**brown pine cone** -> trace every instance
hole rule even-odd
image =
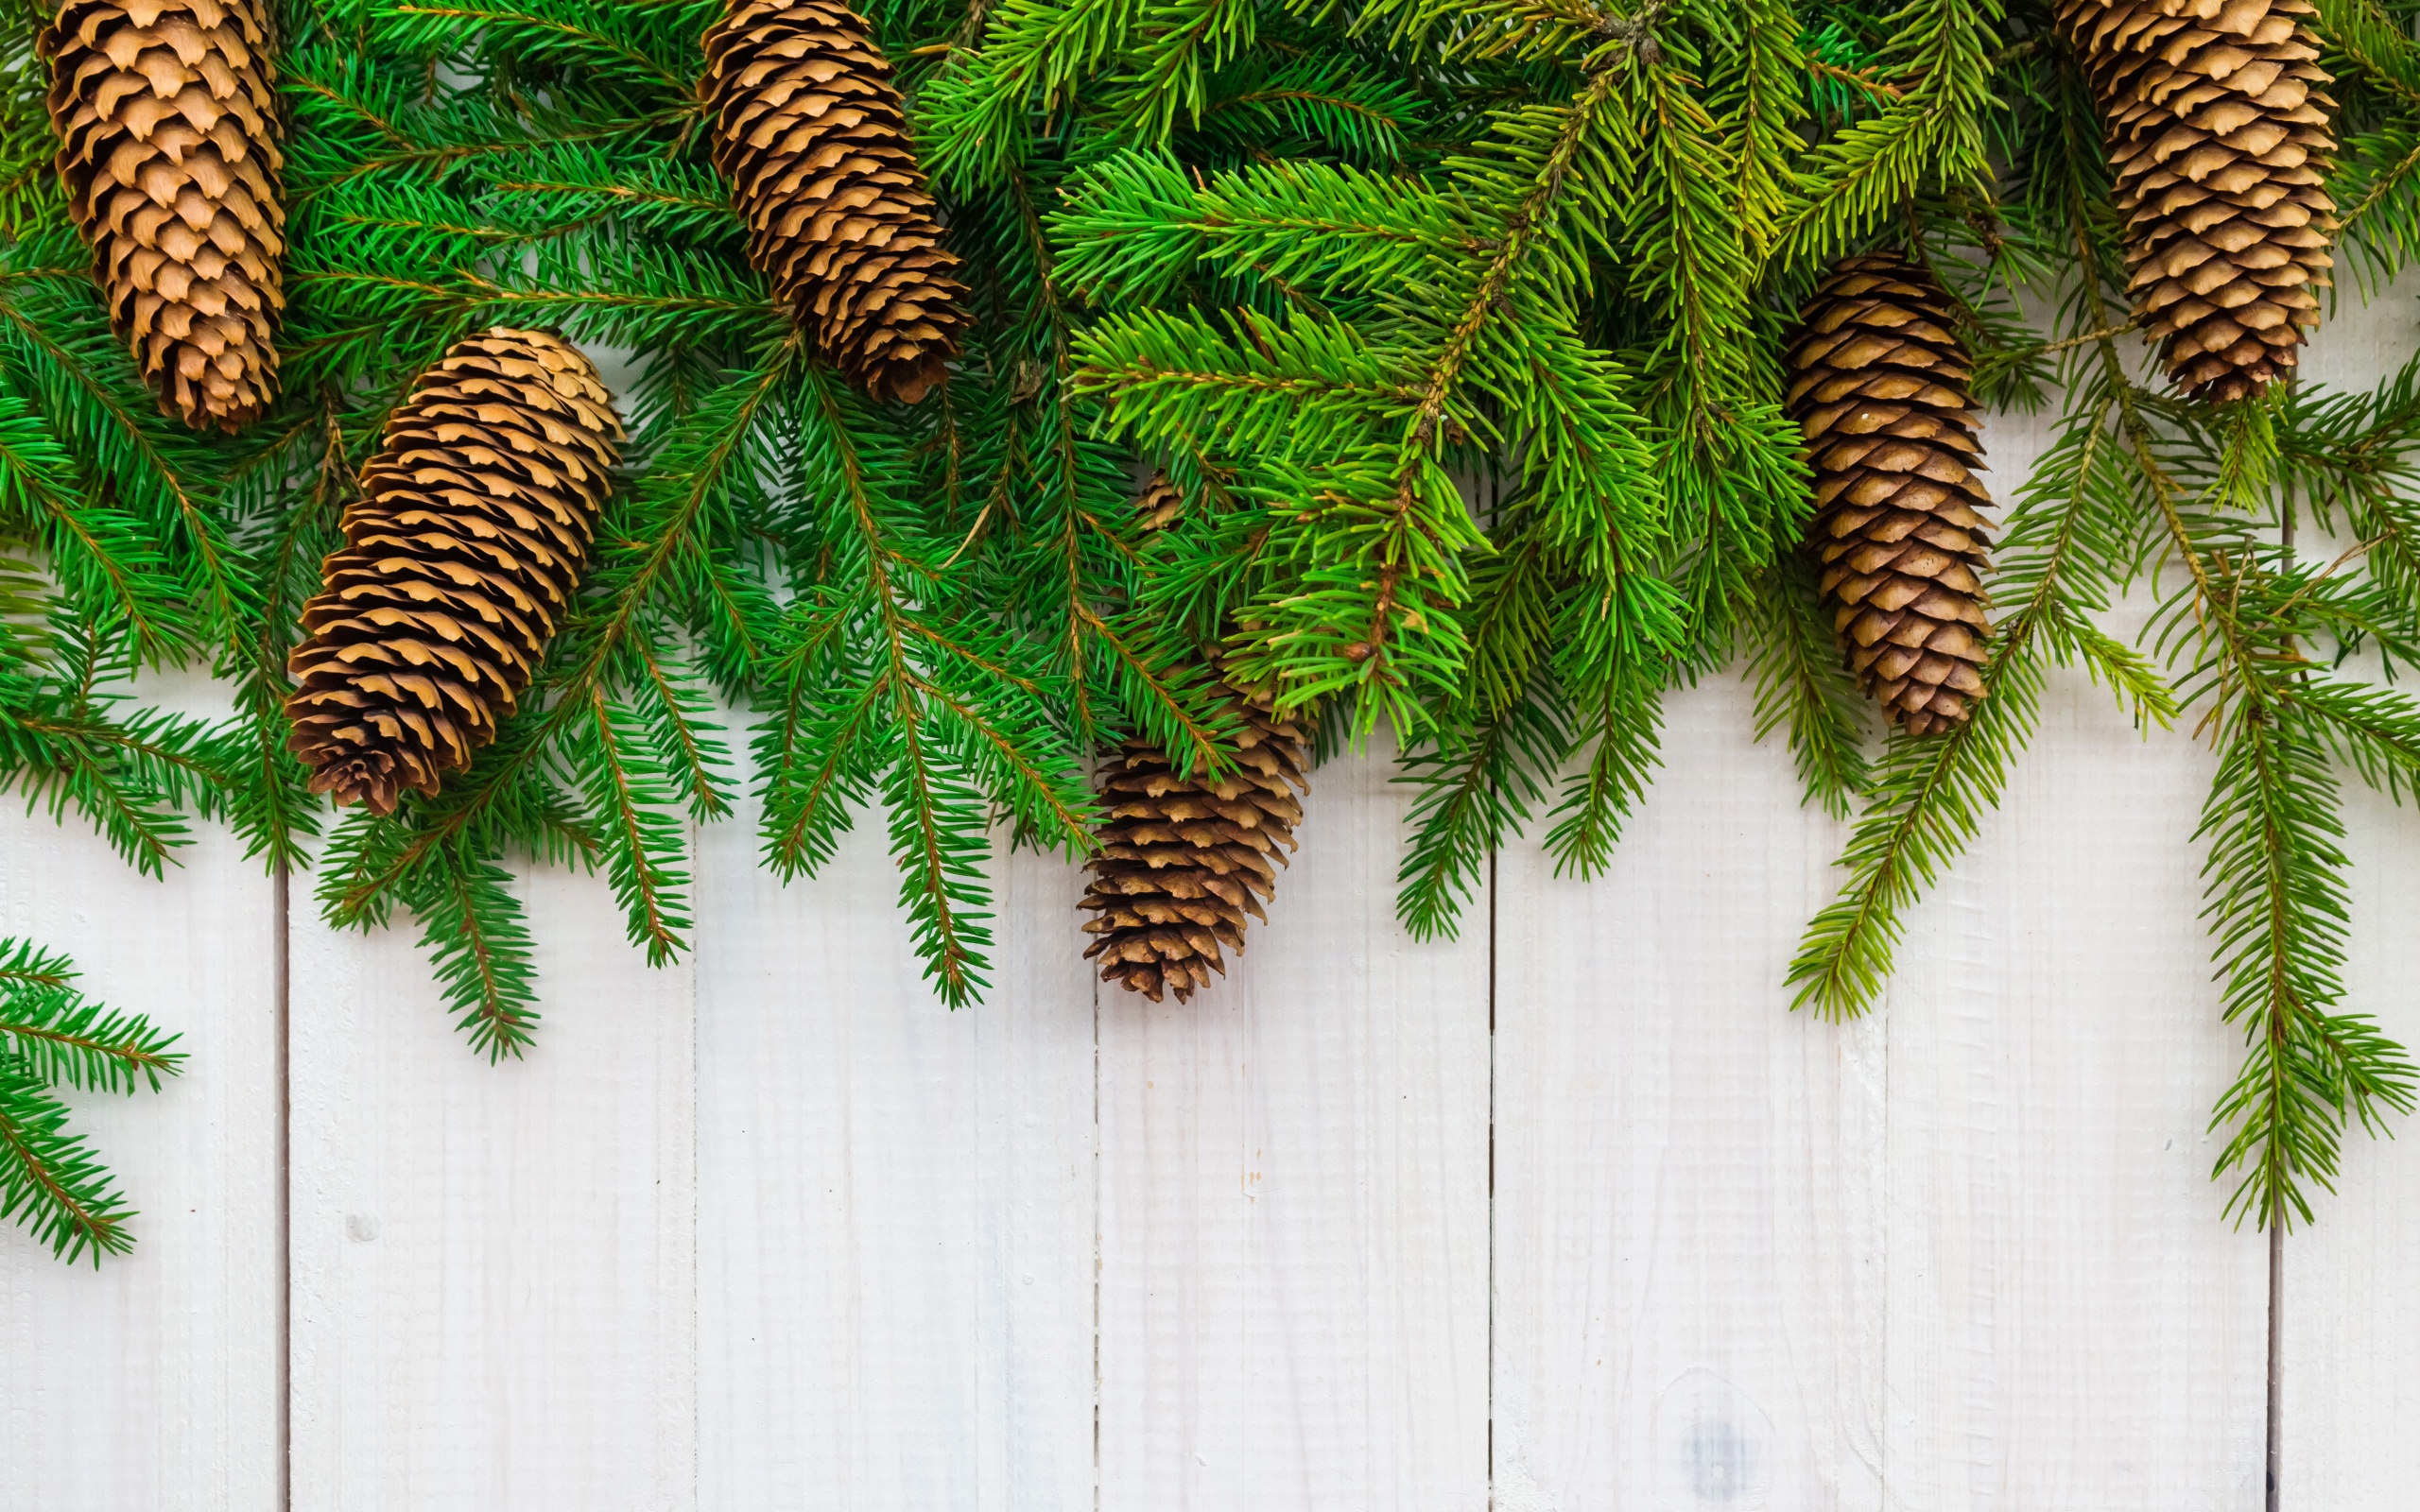
[[[1093,876],[1080,907],[1098,914],[1083,929],[1099,936],[1085,956],[1102,958],[1102,977],[1158,1002],[1169,988],[1183,1003],[1224,968],[1223,948],[1242,952],[1246,915],[1267,920],[1259,903],[1273,896],[1275,866],[1284,865],[1302,814],[1297,790],[1306,790],[1307,748],[1298,727],[1272,717],[1267,697],[1247,696],[1221,679],[1218,688],[1242,726],[1235,769],[1215,782],[1180,778],[1162,748],[1139,738],[1104,756],[1095,781],[1109,819],[1098,832],[1100,849],[1086,864]],[[1184,497],[1165,473],[1155,473],[1132,504],[1143,531],[1162,529],[1181,512]]]
[[[2104,120],[2125,233],[2131,296],[2176,386],[2194,397],[2223,403],[2250,395],[2295,369],[2305,332],[2320,319],[2314,288],[2326,285],[2334,209],[2324,183],[2336,145],[2328,124],[2335,104],[2325,93],[2308,0],[2056,0],[2057,20],[2082,60]]]
[[[308,638],[290,654],[289,668],[302,685],[287,702],[291,751],[315,769],[310,788],[389,814],[406,787],[434,798],[443,772],[464,768],[511,711],[569,608],[587,560],[623,433],[608,392],[585,354],[550,334],[497,328],[458,343],[421,377],[408,400],[393,413],[341,524],[348,544],[325,559],[322,590],[302,611]]]
[[[1098,912],[1083,929],[1099,936],[1085,955],[1102,960],[1101,977],[1159,1002],[1166,988],[1184,1002],[1224,969],[1223,949],[1242,952],[1246,915],[1266,920],[1260,902],[1273,896],[1276,868],[1295,846],[1292,832],[1303,816],[1297,792],[1306,789],[1306,746],[1298,727],[1271,717],[1265,702],[1227,690],[1231,706],[1243,721],[1237,762],[1228,775],[1210,782],[1179,777],[1163,750],[1147,741],[1132,740],[1104,762],[1096,781],[1109,818],[1098,833],[1100,848],[1087,865],[1093,875],[1080,907]]]
[[[731,0],[723,18],[706,33],[703,94],[713,123],[714,160],[735,187],[735,203],[750,231],[749,258],[849,378],[874,397],[916,403],[945,376],[947,360],[959,352],[959,333],[969,324],[957,258],[945,249],[888,63],[871,38],[868,21],[836,0]]]
[[[1980,575],[1988,570],[1987,494],[1973,467],[1982,454],[1970,420],[1969,361],[1953,330],[1949,300],[1928,272],[1893,254],[1847,259],[1826,278],[1807,303],[1789,352],[1788,410],[1803,426],[1815,480],[1815,512],[1807,539],[1850,664],[1866,692],[1912,734],[1924,735],[1965,722],[1983,688],[1979,673],[1989,631]]]
[[[55,161],[74,223],[93,253],[113,324],[163,406],[195,429],[240,430],[274,401],[279,363],[273,341],[282,310],[283,211],[279,177],[283,165],[266,9],[254,0],[65,0],[39,45],[52,66],[47,106],[61,146]]]

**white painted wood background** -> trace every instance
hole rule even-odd
[[[1189,1008],[1098,995],[1080,959],[1074,872],[1028,854],[1002,862],[997,985],[983,1006],[947,1013],[922,989],[871,824],[821,880],[780,889],[755,868],[748,816],[700,836],[697,953],[655,973],[627,946],[602,882],[546,873],[527,882],[547,1014],[529,1059],[492,1069],[450,1029],[408,935],[336,936],[293,888],[289,1013],[280,1043],[276,894],[218,833],[164,884],[135,878],[93,839],[12,812],[0,820],[0,928],[73,953],[95,993],[183,1030],[193,1069],[157,1098],[80,1098],[78,1112],[145,1209],[133,1257],[74,1270],[0,1228],[0,1507],[36,1512],[279,1511],[593,1512],[1619,1512],[1702,1508],[2253,1512],[2264,1506],[2273,1268],[2266,1240],[2224,1224],[2205,1118],[2240,1052],[2218,1020],[2190,835],[2211,760],[2181,733],[2142,738],[2080,677],[2054,679],[2041,732],[1979,842],[1917,913],[1886,1005],[1844,1028],[1789,1012],[1781,976],[1802,925],[1831,893],[1841,828],[1799,807],[1786,750],[1751,743],[1748,693],[1729,676],[1670,699],[1663,774],[1601,882],[1556,880],[1531,845],[1505,851],[1459,943],[1413,945],[1392,920],[1403,796],[1375,759],[1322,769],[1277,907],[1237,972]],[[2280,1505],[2291,1512],[2406,1512],[2420,1483],[2420,1149],[2356,1141],[2340,1196],[2283,1246],[2279,1283]],[[2420,818],[2355,799],[2355,994],[2408,1043],[2420,1041],[2410,919],[2420,900]],[[2313,377],[2367,386],[2420,339],[2403,295],[2324,333]],[[2011,493],[2043,438],[2022,420],[1989,427],[1996,487]]]

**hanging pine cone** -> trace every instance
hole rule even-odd
[[[1108,819],[1098,835],[1101,848],[1086,864],[1093,876],[1080,907],[1098,914],[1083,929],[1099,936],[1085,954],[1102,961],[1101,976],[1159,1002],[1167,988],[1183,1003],[1224,968],[1223,950],[1242,951],[1246,915],[1267,920],[1260,902],[1273,896],[1276,866],[1284,865],[1302,814],[1297,790],[1306,790],[1306,747],[1299,728],[1271,714],[1267,697],[1248,696],[1221,679],[1219,689],[1242,726],[1236,763],[1228,775],[1213,781],[1181,778],[1162,748],[1143,739],[1130,740],[1102,762],[1096,782]],[[1160,473],[1134,502],[1145,530],[1169,524],[1182,507],[1182,493]]]
[[[888,63],[871,38],[869,22],[835,0],[731,0],[724,16],[705,36],[704,98],[714,123],[714,161],[735,186],[736,205],[750,231],[749,258],[851,380],[873,396],[915,404],[942,378],[968,322],[957,257],[945,250]]]
[[[2335,147],[2318,46],[2304,19],[2314,13],[2307,0],[2057,0],[2058,20],[2083,61],[2104,119],[2125,238],[2132,298],[2175,384],[2191,396],[2222,402],[2247,397],[2295,368],[2306,330],[2320,318],[2314,289],[2328,283],[2327,239],[2335,212],[2324,182]]]
[[[1302,813],[1296,790],[1306,789],[1305,741],[1298,727],[1271,716],[1265,702],[1228,690],[1229,706],[1242,720],[1236,764],[1225,777],[1207,781],[1180,777],[1159,747],[1133,739],[1105,761],[1096,781],[1110,820],[1099,831],[1100,850],[1086,864],[1094,875],[1080,906],[1098,914],[1083,927],[1099,937],[1085,954],[1102,961],[1101,977],[1160,1002],[1165,988],[1184,1002],[1224,968],[1222,948],[1242,952],[1246,914],[1266,920],[1260,902],[1273,895],[1276,866],[1284,864]]]
[[[341,524],[348,542],[323,563],[323,589],[302,611],[307,638],[288,659],[301,688],[287,702],[291,750],[314,770],[310,788],[389,814],[404,788],[435,797],[442,772],[464,768],[511,711],[570,604],[591,547],[623,432],[596,369],[580,352],[549,334],[496,328],[456,344],[424,374],[390,420]]]
[[[1850,665],[1865,690],[1913,735],[1962,725],[1983,688],[1979,673],[1988,631],[1981,583],[1990,543],[1979,510],[1991,502],[1973,468],[1982,453],[1969,421],[1968,357],[1952,331],[1949,300],[1928,272],[1895,255],[1852,257],[1828,275],[1806,305],[1789,350],[1789,410],[1805,429],[1817,505],[1808,538]]]
[[[195,428],[242,429],[274,400],[278,365],[273,341],[281,312],[284,215],[279,183],[282,166],[266,12],[254,0],[66,0],[39,44],[52,70],[47,107],[61,145],[55,161],[74,224],[92,251],[115,329],[163,405]]]

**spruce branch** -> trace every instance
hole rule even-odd
[[[160,1089],[163,1078],[180,1074],[186,1057],[173,1048],[178,1037],[159,1030],[146,1018],[92,1003],[73,986],[77,972],[65,958],[22,939],[0,940],[0,1218],[21,1222],[64,1261],[127,1252],[134,1242],[126,1226],[135,1214],[86,1140],[67,1127],[68,1109],[56,1090],[125,1093]]]
[[[1748,670],[1756,690],[1754,737],[1761,741],[1778,729],[1787,729],[1789,744],[1804,790],[1804,801],[1816,803],[1833,818],[1845,818],[1872,783],[1871,767],[1863,750],[1865,701],[1858,694],[1839,655],[1834,633],[1820,611],[1812,574],[1802,560],[1790,558],[1767,569],[1757,577],[1755,608],[1745,623],[1753,638]]]
[[[1818,145],[1798,195],[1773,241],[1772,260],[1788,268],[1827,260],[1852,239],[1868,232],[1928,181],[1948,185],[1985,183],[1991,175],[1981,117],[1991,105],[1993,31],[2005,12],[1998,0],[1911,0],[1876,26],[1890,40],[1876,65],[1905,81],[1881,112]]]

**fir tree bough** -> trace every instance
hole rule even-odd
[[[410,915],[472,1043],[499,1056],[530,1043],[538,991],[511,868],[545,861],[603,870],[635,941],[659,962],[687,948],[691,832],[746,810],[777,877],[813,872],[862,815],[879,816],[915,948],[944,1002],[979,994],[994,930],[985,862],[1003,832],[1081,855],[1101,820],[1086,762],[1132,741],[1202,785],[1236,768],[1240,727],[1218,676],[1349,742],[1389,730],[1412,794],[1398,912],[1416,936],[1451,934],[1493,851],[1535,830],[1561,869],[1600,872],[1657,767],[1663,695],[1740,662],[1756,683],[1756,732],[1785,738],[1811,802],[1854,818],[1839,898],[1813,921],[1789,975],[1801,1005],[1841,1017],[1879,1001],[1906,919],[2005,791],[2050,679],[2083,673],[2113,690],[2120,717],[2208,742],[2220,759],[2201,827],[2219,1011],[2246,1036],[2244,1073],[2215,1114],[2238,1210],[2256,1223],[2308,1218],[2347,1133],[2412,1105],[2414,1070],[2344,993],[2343,782],[2405,793],[2420,769],[2420,710],[2350,657],[2420,648],[2419,370],[2349,396],[2286,381],[2326,259],[2377,288],[2420,249],[2420,54],[2407,0],[2091,5],[2084,0],[1025,0],[725,8],[718,0],[286,0],[276,18],[288,247],[276,404],[232,438],[163,424],[115,337],[46,163],[46,118],[0,94],[0,501],[66,661],[27,659],[24,699],[98,723],[26,763],[140,860],[183,804],[223,816],[266,861],[313,867],[330,918],[367,928]],[[387,420],[448,346],[493,327],[557,333],[607,362],[630,431],[585,576],[508,719],[440,788],[331,822],[283,746],[287,656]],[[1816,500],[1788,384],[1790,330],[1824,271],[1867,257],[1910,270],[1979,406],[2053,407],[2054,441],[2026,478],[1999,477],[1990,632],[1956,658],[1962,719],[1884,738],[1847,672],[1804,547]],[[2226,14],[2271,86],[2196,41],[2209,98],[2167,100],[2199,137],[2166,147],[2100,49],[2107,11]],[[234,691],[222,726],[155,729],[107,714],[73,662],[204,662]],[[828,281],[847,269],[905,345],[874,351]],[[2110,628],[2129,593],[2159,604],[2141,637]],[[1128,501],[1156,472],[1174,497],[1142,520]],[[2180,227],[2230,259],[2204,275]],[[2314,528],[2353,548],[2309,560]]]
[[[65,958],[18,939],[0,940],[0,1218],[20,1221],[64,1261],[125,1253],[133,1242],[126,1225],[135,1214],[86,1140],[68,1128],[60,1090],[130,1093],[141,1088],[158,1091],[163,1077],[178,1074],[185,1057],[172,1048],[177,1037],[159,1031],[145,1017],[112,1010],[84,998],[73,986],[76,971]]]

